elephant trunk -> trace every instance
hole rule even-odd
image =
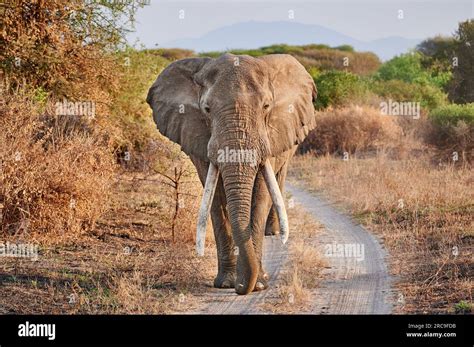
[[[237,258],[237,269],[235,287],[237,294],[247,294],[253,291],[256,284],[259,268],[251,235],[251,205],[253,188],[257,172],[257,168],[239,164],[238,165],[226,164],[221,166],[221,171],[227,202],[227,206],[234,242],[236,246]]]

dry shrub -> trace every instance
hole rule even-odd
[[[374,157],[344,161],[330,156],[316,158],[308,155],[295,158],[292,168],[292,175],[311,189],[321,191],[350,209],[354,215],[371,229],[382,235],[392,259],[392,270],[403,279],[398,285],[406,299],[406,306],[398,308],[411,312],[447,312],[460,300],[472,301],[474,266],[472,256],[474,236],[473,206],[474,194],[470,187],[474,179],[470,167],[457,167],[453,165],[433,166],[430,157],[420,157],[402,160],[392,160],[382,153]]]
[[[340,154],[344,152],[352,153],[394,146],[402,133],[401,129],[396,122],[396,118],[388,116],[382,115],[378,109],[365,106],[352,105],[346,108],[334,109],[330,108],[324,111],[317,112],[317,128],[311,132],[303,143],[299,149],[303,152],[314,151],[319,154],[334,153]]]
[[[432,110],[429,115],[430,126],[428,127],[424,137],[426,142],[435,146],[440,150],[442,156],[451,159],[453,154],[458,154],[458,159],[459,163],[465,164],[466,162],[471,163],[474,158],[474,103],[469,104],[451,104]]]
[[[453,155],[455,154],[459,155],[456,161],[461,164],[472,163],[474,159],[474,126],[463,121],[460,121],[455,124],[429,124],[425,133],[425,139],[427,143],[435,145],[439,149],[439,153],[438,157],[440,161],[453,161]]]
[[[17,97],[9,97],[6,105],[2,105],[0,111],[0,126],[3,130],[0,134],[1,160],[2,168],[0,199],[2,215],[1,232],[7,235],[18,235],[22,232],[37,234],[48,232],[58,235],[67,233],[76,234],[81,230],[92,227],[95,221],[106,208],[108,189],[113,178],[114,166],[110,149],[93,130],[93,126],[78,117],[76,120],[57,117],[52,125],[44,125],[51,121],[51,117],[40,116],[41,107],[28,96],[22,95]]]
[[[18,235],[22,230],[38,235],[50,232],[58,239],[58,234],[75,236],[81,230],[89,229],[106,208],[107,198],[114,170],[112,150],[109,146],[118,137],[119,130],[116,124],[109,119],[110,107],[119,79],[115,58],[111,53],[119,42],[123,29],[117,18],[132,11],[136,6],[131,3],[92,3],[69,0],[33,1],[13,0],[2,6],[3,29],[0,33],[2,77],[1,133],[0,139],[2,166],[2,184],[0,195],[2,218],[2,233]],[[64,101],[71,102],[87,102],[95,107],[94,121],[75,116],[59,116],[55,109],[55,103]]]

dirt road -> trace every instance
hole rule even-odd
[[[316,314],[389,314],[392,310],[390,285],[391,281],[385,261],[386,254],[377,239],[361,226],[357,224],[326,201],[299,188],[288,184],[287,189],[296,205],[302,207],[324,226],[326,230],[318,236],[317,243],[321,248],[321,253],[326,256],[328,267],[325,271],[325,278],[319,287],[314,290],[313,301],[309,312]],[[201,298],[203,305],[193,313],[204,314],[254,314],[263,313],[261,304],[272,294],[271,290],[255,293],[245,296],[237,296],[233,289],[225,290],[212,288]],[[279,280],[278,276],[284,268],[287,257],[287,246],[283,246],[277,237],[265,237],[264,264],[271,277],[270,286],[276,286]],[[344,248],[348,250],[362,250],[361,254],[337,252]]]

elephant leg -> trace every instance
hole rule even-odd
[[[268,288],[268,275],[265,271],[262,263],[263,239],[265,230],[266,220],[272,205],[272,201],[263,176],[259,171],[256,178],[254,188],[252,206],[252,217],[251,221],[252,239],[254,245],[255,253],[257,257],[259,265],[259,273],[255,290],[262,290]]]
[[[221,178],[219,178],[216,189],[214,200],[211,209],[211,215],[217,251],[218,263],[218,273],[214,281],[214,287],[219,288],[234,288],[235,286],[236,266],[237,256],[234,250],[231,227],[227,213],[224,189]]]
[[[236,261],[237,257],[234,251],[234,245],[232,237],[231,228],[228,217],[226,207],[226,202],[224,189],[221,176],[219,177],[216,188],[213,201],[210,212],[213,228],[217,251],[218,265],[218,273],[214,281],[214,287],[219,288],[234,288],[235,284],[236,266]],[[194,157],[190,157],[196,168],[201,182],[204,186],[207,174],[209,164]]]
[[[263,176],[260,171],[256,177],[253,195],[252,208],[252,238],[259,263],[259,273],[255,290],[262,290],[267,288],[269,276],[265,271],[262,264],[263,252],[263,238],[266,233],[269,215],[274,211],[274,221],[272,225],[276,231],[273,235],[279,233],[279,226],[278,217],[272,206],[273,204]],[[287,173],[288,165],[296,150],[296,145],[294,148],[286,152],[282,155],[271,160],[272,165],[276,173],[276,177],[282,194]]]
[[[274,207],[272,206],[267,218],[265,230],[265,235],[269,236],[273,235],[277,235],[279,232],[279,225],[278,216]],[[288,162],[290,161],[286,161],[276,175],[276,178],[282,194],[284,197],[284,187],[287,174]]]
[[[272,207],[268,216],[266,225],[265,230],[265,234],[266,236],[277,235],[279,231],[279,226],[278,217],[275,210],[273,206]]]

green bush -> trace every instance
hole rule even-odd
[[[132,48],[129,48],[124,51],[116,54],[117,60],[120,64],[120,78],[119,89],[115,97],[110,118],[116,123],[121,131],[114,140],[119,148],[127,148],[139,152],[144,150],[151,139],[156,139],[158,135],[150,113],[149,105],[145,101],[148,90],[158,75],[170,62],[162,56],[163,50],[148,50],[138,51]]]
[[[393,58],[380,67],[376,76],[378,79],[387,81],[390,80],[400,80],[409,83],[415,83],[425,85],[432,85],[441,88],[445,88],[451,79],[451,72],[447,71],[432,71],[424,68],[422,64],[423,62],[423,54],[416,52],[404,54]]]
[[[440,107],[435,109],[431,111],[429,117],[435,124],[444,125],[457,125],[458,121],[462,121],[474,127],[474,103],[470,103],[468,104],[452,104]]]
[[[330,106],[339,106],[346,105],[359,99],[368,93],[367,87],[363,79],[352,73],[343,71],[331,70],[320,74],[315,80],[318,90],[318,95],[316,103],[316,107],[320,109]]]
[[[429,116],[432,126],[427,135],[427,142],[435,145],[440,149],[449,151],[449,156],[453,155],[453,151],[459,153],[459,162],[471,162],[474,158],[474,103],[461,105],[453,104],[444,106],[431,111]]]
[[[373,92],[377,95],[385,99],[391,99],[400,102],[406,101],[415,102],[420,102],[421,107],[431,109],[445,105],[447,101],[447,95],[437,87],[430,85],[422,85],[414,83],[410,83],[399,80],[379,81],[376,80],[369,83],[370,89]]]
[[[277,45],[273,45],[260,48],[260,49],[263,53],[264,54],[283,54],[302,53],[304,49],[304,48],[300,46],[293,46],[285,44],[275,44]]]

